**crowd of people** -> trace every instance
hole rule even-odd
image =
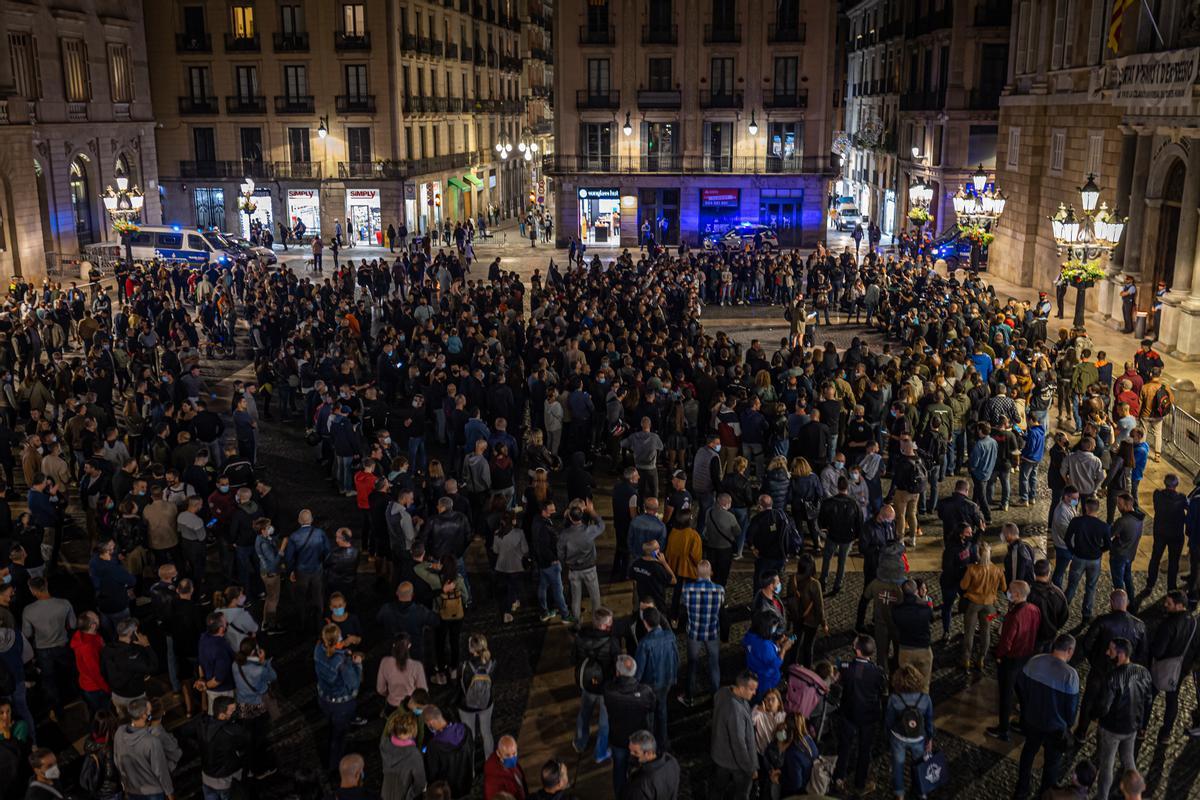
[[[321,722],[306,721],[335,798],[463,798],[574,797],[566,753],[541,765],[535,792],[520,761],[516,729],[496,730],[493,713],[517,680],[492,645],[516,624],[568,626],[579,698],[573,757],[610,768],[613,797],[631,800],[677,797],[686,774],[671,744],[673,715],[703,713],[712,739],[691,783],[717,797],[772,799],[802,794],[926,796],[950,778],[931,689],[935,666],[994,674],[999,688],[991,738],[1022,741],[1015,796],[1028,797],[1040,751],[1039,796],[1108,798],[1119,754],[1123,788],[1137,790],[1139,747],[1158,694],[1165,704],[1155,745],[1200,732],[1197,708],[1176,727],[1188,675],[1195,683],[1200,497],[1171,474],[1153,492],[1152,559],[1144,585],[1131,574],[1146,517],[1138,493],[1148,461],[1161,459],[1163,421],[1175,400],[1148,341],[1118,371],[1080,328],[1048,337],[1050,302],[1001,299],[978,275],[945,275],[923,258],[828,252],[672,252],[657,246],[517,275],[496,260],[475,276],[463,247],[339,265],[328,276],[289,268],[145,266],[123,273],[113,289],[14,285],[0,318],[0,671],[0,796],[164,799],[200,790],[206,799],[262,792],[276,779],[275,724],[302,707],[319,709]],[[774,349],[705,328],[706,305],[777,302],[791,329]],[[289,491],[295,476],[261,469],[260,437],[269,423],[292,450],[287,463],[328,476],[330,497],[317,502]],[[276,644],[298,639],[309,702],[283,691]],[[42,732],[78,718],[77,700],[87,709],[82,754],[47,748]],[[227,357],[251,363],[254,377],[205,378],[215,340]],[[821,333],[836,324],[861,326],[842,350]],[[1105,608],[1094,607],[1106,552],[1113,588]],[[891,787],[875,789],[872,764],[887,754]],[[1046,517],[1009,511],[1042,499],[1051,494]],[[920,557],[941,565],[923,579],[909,562]],[[628,615],[612,609],[627,586],[635,599]],[[1192,567],[1186,585],[1179,576],[1185,543]],[[1154,595],[1164,555],[1167,595]]]

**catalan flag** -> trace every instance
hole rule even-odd
[[[1119,52],[1120,36],[1121,38],[1123,19],[1127,10],[1134,5],[1135,0],[1114,0],[1112,12],[1110,18],[1110,23],[1108,37],[1108,47],[1115,53]]]

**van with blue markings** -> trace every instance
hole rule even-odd
[[[162,262],[191,264],[199,267],[211,263],[231,266],[244,258],[240,248],[220,231],[178,226],[144,225],[129,237],[133,259],[143,261],[157,260]]]

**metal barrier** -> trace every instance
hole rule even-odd
[[[1169,456],[1183,464],[1192,467],[1200,466],[1200,420],[1176,406],[1172,407],[1171,414],[1163,420],[1163,430],[1164,448]]]

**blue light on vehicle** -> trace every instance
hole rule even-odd
[[[175,232],[181,232],[182,228],[178,225],[172,225],[172,230]]]

